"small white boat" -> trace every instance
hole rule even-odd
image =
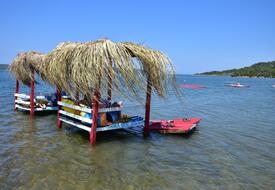
[[[235,83],[230,83],[229,86],[232,87],[239,88],[246,87],[250,87],[248,85],[244,85],[239,83],[239,82]]]
[[[273,84],[272,87],[275,87],[275,84]]]

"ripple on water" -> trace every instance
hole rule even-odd
[[[13,88],[14,82],[7,73],[1,71],[0,90],[1,109],[0,114],[0,189],[125,189],[268,189],[274,187],[275,169],[275,157],[274,130],[275,116],[274,107],[275,101],[274,90],[269,90],[272,80],[252,79],[237,79],[241,82],[248,84],[254,84],[248,89],[232,89],[224,86],[224,82],[232,79],[219,77],[178,76],[179,83],[185,79],[189,83],[206,85],[206,89],[192,89],[184,90],[184,96],[182,101],[178,101],[172,95],[165,101],[161,101],[154,97],[152,108],[152,119],[163,118],[202,117],[203,119],[198,130],[189,136],[175,135],[165,135],[154,133],[147,139],[142,139],[142,134],[126,133],[122,131],[98,134],[97,147],[91,147],[88,142],[88,134],[75,128],[66,126],[60,130],[56,128],[56,115],[50,115],[38,116],[32,119],[26,114],[13,112]],[[139,107],[131,106],[125,109],[129,113],[144,114],[144,110]],[[135,104],[126,100],[127,105]],[[22,86],[22,90],[29,90]],[[38,85],[36,90],[41,90]]]

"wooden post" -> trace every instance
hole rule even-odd
[[[95,145],[96,141],[96,135],[97,123],[98,117],[99,101],[100,94],[99,90],[96,90],[94,94],[93,101],[92,99],[93,104],[92,111],[92,125],[90,135],[90,144]]]
[[[145,109],[145,116],[144,131],[144,135],[147,136],[148,136],[149,132],[149,128],[150,116],[150,112],[151,96],[152,87],[151,84],[150,79],[148,79],[147,84],[146,102]]]
[[[33,116],[34,114],[34,72],[32,75],[31,86],[29,87],[31,87],[30,102],[30,115]]]
[[[16,80],[16,88],[15,93],[19,93],[19,82],[20,81]],[[14,103],[14,108],[16,111],[16,102],[15,102]],[[15,100],[16,101],[17,100],[17,96],[15,96]]]
[[[60,112],[59,111],[61,110],[61,106],[59,105],[57,105],[58,109],[58,128],[61,128],[62,126],[62,121],[60,119]],[[63,91],[59,90],[58,89],[57,87],[56,91],[57,101],[61,101],[61,92]]]
[[[76,101],[79,102],[79,90],[77,90],[76,93]]]
[[[112,79],[111,72],[108,76],[108,100],[111,101],[112,97]]]

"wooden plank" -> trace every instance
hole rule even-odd
[[[36,108],[33,110],[38,111],[56,111],[59,109],[56,107],[47,107],[45,108]]]
[[[64,95],[61,97],[67,99],[72,98],[70,96]]]
[[[84,125],[78,123],[69,119],[66,119],[62,117],[60,117],[60,120],[66,123],[74,126],[87,131],[90,132],[91,130],[91,128]]]
[[[34,111],[57,111],[57,107],[47,107],[45,108],[34,108]],[[21,106],[17,104],[16,103],[15,107],[22,110],[26,111],[30,111],[30,108],[28,108]]]
[[[14,95],[15,97],[26,98],[30,98],[30,96],[26,94],[22,93],[15,93]],[[62,96],[62,98],[67,98],[67,96]],[[39,95],[42,96],[44,97],[44,95]],[[38,97],[37,95],[36,97]]]
[[[110,108],[100,108],[98,112],[101,113],[103,113],[115,111],[121,111],[122,109],[122,107],[112,107]]]
[[[30,96],[26,94],[15,93],[14,96],[16,97],[25,98],[27,98],[25,99],[30,98]]]
[[[60,101],[58,101],[58,105],[66,107],[80,111],[88,113],[92,113],[90,108],[86,108],[75,105],[70,104]]]
[[[103,131],[114,130],[119,129],[123,129],[133,127],[143,126],[144,122],[143,119],[142,121],[130,122],[122,123],[118,123],[114,124],[104,127],[99,127],[97,128],[97,132]]]
[[[19,104],[30,105],[30,102],[29,101],[25,101],[20,99],[16,99],[18,100],[15,100],[15,103]]]
[[[26,108],[21,106],[17,104],[16,103],[15,107],[22,110],[26,111],[30,111],[30,108]]]
[[[76,119],[81,121],[86,122],[90,124],[92,124],[92,120],[88,118],[83,117],[72,113],[67,112],[63,110],[59,110],[59,113],[66,116]]]
[[[92,110],[90,108],[86,108],[75,105],[69,104],[64,102],[58,101],[58,105],[66,107],[80,111],[88,113],[92,113]],[[120,111],[123,109],[120,107],[112,107],[110,108],[101,108],[99,109],[99,113],[103,113],[115,111]]]

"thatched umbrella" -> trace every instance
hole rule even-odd
[[[70,42],[60,43],[54,50],[47,54],[45,61],[38,65],[38,69],[41,75],[45,76],[48,82],[61,90],[65,91],[75,98],[78,91],[86,97],[90,97],[90,103],[94,103],[92,106],[92,124],[90,134],[90,140],[91,144],[95,144],[98,112],[99,106],[99,101],[103,91],[108,92],[109,97],[111,93],[111,89],[117,93],[128,98],[133,97],[137,100],[142,97],[140,91],[146,91],[145,121],[144,126],[144,131],[147,135],[149,131],[151,91],[155,92],[159,96],[164,98],[168,82],[171,81],[172,87],[177,90],[175,79],[175,72],[169,58],[164,53],[136,44],[129,42],[122,42],[116,43],[106,39],[102,39],[97,41],[82,43],[74,43]],[[60,119],[60,112],[58,112],[58,127],[60,128],[62,123]],[[58,94],[58,100],[62,100],[59,92]]]
[[[111,81],[114,92],[115,91],[119,94],[128,97],[131,95],[135,97],[140,97],[139,92],[146,89],[147,81],[149,79],[149,83],[160,97],[165,97],[165,92],[167,81],[172,81],[173,87],[176,88],[175,81],[175,73],[173,67],[169,58],[162,52],[150,49],[140,45],[129,42],[122,42],[116,43],[106,39],[102,39],[97,41],[82,43],[75,43],[69,42],[61,43],[52,51],[47,56],[45,61],[40,63],[38,69],[46,78],[48,82],[74,96],[77,91],[86,96],[90,96],[97,90],[108,90]]]
[[[38,69],[38,65],[44,62],[45,60],[45,55],[41,53],[32,51],[28,52],[19,53],[11,64],[10,67],[10,71],[15,75],[16,79],[20,81],[24,84],[28,86],[30,86],[31,81],[34,80],[34,75],[35,73],[39,73]]]
[[[46,57],[45,55],[38,52],[31,51],[29,52],[19,53],[10,66],[10,71],[15,75],[16,79],[16,88],[15,93],[17,94],[19,91],[19,81],[28,86],[30,86],[31,90],[30,95],[30,114],[34,116],[34,85],[35,81],[34,76],[36,72],[42,76],[44,75],[40,73],[38,69],[38,65],[44,62]],[[15,95],[15,110],[16,108],[16,102],[17,98]]]

